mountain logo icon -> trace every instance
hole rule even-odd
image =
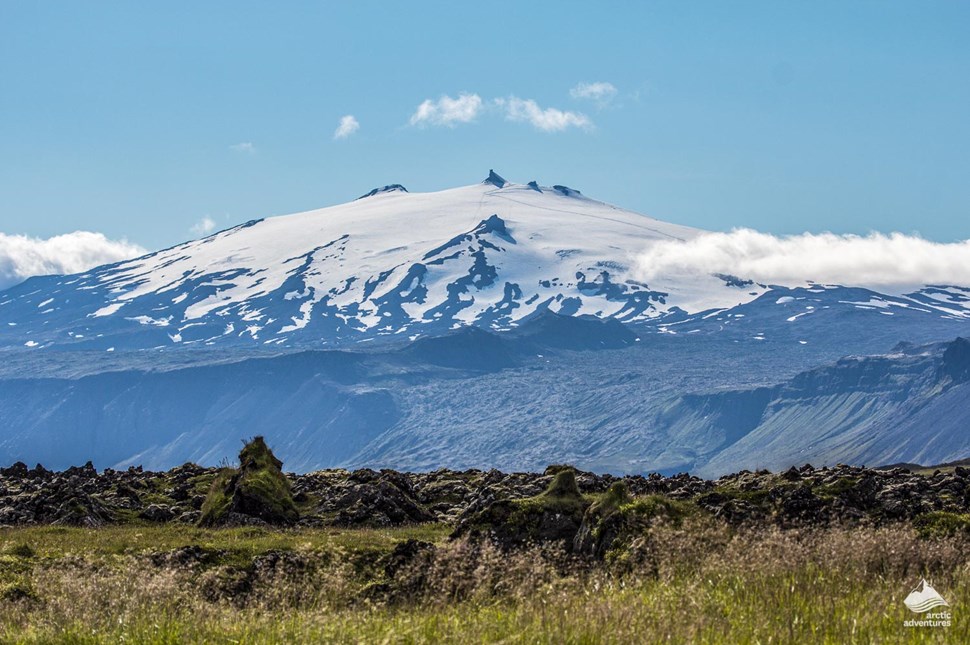
[[[923,613],[940,606],[949,606],[946,600],[923,578],[917,586],[904,600],[905,607],[916,613]]]

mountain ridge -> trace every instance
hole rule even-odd
[[[0,348],[68,348],[108,350],[198,347],[324,347],[438,335],[460,326],[473,325],[492,330],[510,330],[527,317],[544,310],[571,316],[593,316],[638,325],[647,333],[671,333],[681,325],[737,327],[749,308],[772,298],[790,307],[834,286],[810,284],[795,288],[757,283],[742,276],[718,274],[685,278],[659,278],[649,284],[639,278],[636,255],[659,240],[696,238],[705,231],[665,222],[589,198],[563,185],[513,184],[492,171],[480,184],[430,193],[409,192],[399,183],[376,188],[353,202],[295,214],[254,220],[132,260],[105,265],[77,275],[36,277],[0,293]],[[970,320],[970,288],[929,286],[908,295],[886,295],[867,290],[820,307],[865,309],[889,316],[916,312],[935,317]],[[787,322],[821,311],[806,309]]]

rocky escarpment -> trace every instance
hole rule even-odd
[[[494,470],[440,470],[424,473],[404,473],[388,470],[328,470],[302,475],[286,475],[297,511],[286,523],[304,526],[388,526],[438,522],[456,525],[458,533],[471,532],[491,515],[495,524],[535,512],[541,525],[543,509],[551,503],[585,513],[593,506],[604,518],[613,514],[608,505],[594,506],[614,484],[622,483],[622,491],[614,489],[616,510],[629,514],[631,504],[644,504],[645,499],[663,500],[733,525],[755,522],[791,526],[854,522],[881,523],[912,520],[931,513],[970,513],[970,470],[959,466],[947,472],[923,475],[901,467],[883,470],[844,466],[817,469],[807,465],[781,473],[743,471],[711,481],[683,474],[667,477],[658,475],[623,477],[571,471],[569,486],[552,495],[547,493],[562,467],[551,467],[543,473],[505,473]],[[137,469],[97,471],[89,464],[56,472],[19,463],[0,469],[0,525],[63,524],[95,527],[111,523],[142,522],[198,522],[209,491],[223,470],[187,464],[163,473]],[[258,524],[274,523],[272,516],[261,517],[242,503],[233,509],[237,520]],[[574,539],[571,528],[556,534],[556,539]],[[545,539],[545,533],[525,533],[527,539]]]

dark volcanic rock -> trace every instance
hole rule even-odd
[[[62,524],[95,528],[103,525],[111,520],[111,513],[96,497],[82,493],[77,493],[63,500],[53,511],[51,524]]]
[[[392,552],[383,557],[379,563],[388,579],[394,579],[402,571],[410,567],[414,567],[415,563],[423,562],[434,550],[435,546],[430,543],[413,539],[409,539],[397,544]]]
[[[170,506],[157,504],[151,504],[139,514],[139,517],[152,522],[166,522],[172,520],[176,515]]]
[[[403,474],[390,471],[375,473],[371,471],[364,476],[358,471],[349,476],[347,483],[331,503],[322,505],[322,510],[336,512],[333,523],[338,525],[353,526],[385,526],[420,523],[433,521],[437,518],[416,500],[414,488],[409,478]]]
[[[782,527],[864,522],[871,523],[908,522],[932,512],[970,513],[970,468],[957,464],[930,476],[903,468],[873,469],[845,466],[818,469],[807,465],[780,473],[742,471],[710,482],[686,474],[615,477],[555,466],[542,473],[505,473],[495,470],[438,471],[406,474],[389,470],[329,470],[301,475],[284,475],[271,454],[260,463],[250,462],[250,473],[273,472],[268,487],[238,485],[243,472],[187,464],[166,472],[147,472],[139,468],[98,472],[90,464],[56,472],[19,463],[0,469],[0,525],[59,524],[94,526],[124,521],[191,522],[199,519],[207,491],[217,482],[224,506],[223,521],[239,524],[272,525],[298,522],[302,526],[391,526],[435,522],[455,524],[457,534],[494,535],[499,542],[564,540],[578,552],[599,556],[609,549],[609,539],[591,539],[592,533],[603,536],[635,526],[595,507],[598,499],[620,480],[633,501],[654,496],[683,503],[712,518],[732,524],[771,523]],[[561,472],[571,472],[580,496],[564,496],[558,509],[546,491]],[[293,506],[278,504],[277,494],[266,496],[266,491],[292,490]],[[596,517],[586,512],[587,507],[601,511]]]
[[[29,473],[27,465],[19,461],[7,468],[0,468],[0,476],[12,479],[22,479],[27,477]]]

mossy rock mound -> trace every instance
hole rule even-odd
[[[575,552],[601,557],[610,546],[622,527],[622,523],[615,521],[619,514],[620,507],[630,503],[631,499],[627,485],[623,481],[613,483],[607,491],[586,510],[580,528],[573,541],[573,548]]]
[[[489,538],[502,548],[514,548],[525,544],[562,541],[570,547],[581,525],[584,514],[591,501],[580,492],[576,480],[575,469],[565,468],[557,471],[546,491],[534,497],[513,500],[505,499],[495,501],[479,512],[461,521],[452,537]]]
[[[581,526],[573,542],[573,551],[602,559],[611,551],[620,550],[634,540],[647,534],[656,522],[679,524],[687,517],[700,511],[692,502],[672,499],[659,495],[649,495],[632,499],[625,482],[615,482],[606,492],[587,509]]]
[[[210,526],[257,523],[261,522],[273,525],[288,525],[297,521],[299,517],[289,482],[282,471],[282,462],[274,456],[262,437],[256,437],[246,444],[239,455],[240,465],[238,469],[228,468],[222,469],[213,482],[203,506],[199,524],[203,526]]]

